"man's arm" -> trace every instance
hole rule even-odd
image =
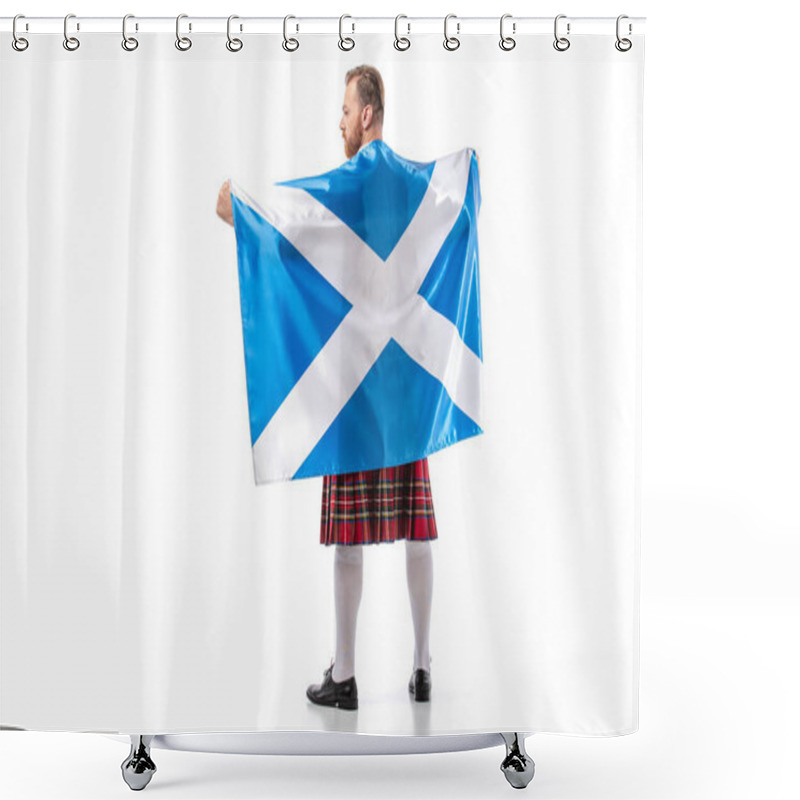
[[[230,181],[226,180],[223,184],[219,192],[216,212],[220,218],[232,226],[234,225],[231,199],[230,192]]]

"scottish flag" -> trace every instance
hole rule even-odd
[[[414,461],[480,432],[482,361],[477,220],[481,199],[476,156],[470,147],[425,164],[400,157],[382,140],[373,140],[338,168],[316,176],[273,184],[259,204],[231,179],[231,191],[237,253],[248,405],[256,484],[380,468]]]

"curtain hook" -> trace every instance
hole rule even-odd
[[[128,37],[126,28],[127,20],[135,16],[132,14],[127,14],[123,17],[122,26],[122,38],[121,47],[127,51],[132,51],[138,48],[139,42],[135,37]],[[138,23],[135,28],[138,30]]]
[[[500,38],[499,47],[505,51],[509,51],[515,48],[516,42],[514,38],[504,36],[504,20],[513,16],[510,14],[503,14],[500,20]],[[512,32],[516,32],[515,27],[515,23],[512,23]]]
[[[80,45],[80,41],[75,37],[69,36],[67,28],[69,18],[75,18],[76,14],[70,13],[64,17],[64,38],[63,45],[65,49],[72,51],[76,50]],[[77,25],[77,30],[79,30],[79,25]]]
[[[405,14],[396,15],[394,28],[395,30],[395,36],[394,47],[400,51],[406,51],[411,45],[410,39],[406,37],[399,37],[398,24],[400,19],[403,18],[408,19]],[[410,33],[410,23],[407,23],[408,31],[406,32]]]
[[[632,43],[630,39],[626,38],[620,38],[620,21],[623,19],[629,19],[628,15],[621,15],[617,17],[616,24],[616,39],[615,46],[618,51],[622,52],[626,52],[631,49]],[[629,22],[628,27],[628,33],[632,34],[632,26]]]
[[[176,22],[176,40],[175,44],[176,48],[182,51],[188,50],[192,45],[192,40],[188,37],[182,36],[180,33],[180,20],[189,16],[184,13],[177,15]],[[191,32],[191,22],[189,25],[189,29]]]
[[[12,29],[12,47],[19,52],[26,50],[29,45],[29,43],[27,39],[18,36],[17,31],[17,20],[21,18],[25,18],[23,14],[18,14],[13,18]],[[27,22],[26,24],[26,30],[27,28]]]
[[[456,37],[449,37],[447,32],[448,20],[451,18],[456,18],[456,15],[451,13],[446,16],[444,22],[444,40],[443,45],[447,50],[452,51],[456,50],[460,45],[460,40]],[[457,22],[457,27],[456,32],[460,33],[460,23]]]
[[[231,21],[234,19],[239,19],[239,15],[229,15],[227,22],[227,35],[226,48],[231,52],[237,52],[242,49],[243,43],[241,39],[231,37]],[[240,31],[242,29],[240,24]]]
[[[288,15],[284,17],[283,30],[283,40],[282,45],[285,51],[293,52],[299,48],[299,40],[295,38],[287,38],[287,21],[290,19],[296,19],[295,15]],[[296,31],[299,31],[299,25],[296,25]]]
[[[353,49],[355,44],[354,40],[350,37],[343,38],[342,29],[343,19],[348,18],[352,19],[351,15],[347,14],[343,14],[339,20],[339,40],[338,45],[341,50],[345,51],[349,51]],[[352,22],[352,32],[355,32],[355,24]],[[346,42],[348,46],[344,46]]]
[[[570,46],[570,40],[564,37],[559,37],[558,32],[558,20],[568,16],[564,14],[560,14],[555,17],[554,24],[554,32],[555,40],[553,44],[554,48],[561,52],[567,50]],[[567,21],[567,34],[570,34],[570,23]]]

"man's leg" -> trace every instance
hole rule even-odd
[[[406,540],[406,564],[409,593],[415,636],[415,644],[414,669],[420,668],[430,670],[429,640],[433,577],[432,554],[431,544],[429,540],[422,541]]]
[[[363,578],[363,545],[336,545],[334,565],[334,584],[336,619],[336,651],[331,678],[338,683],[354,676],[355,642],[358,610],[362,594]]]

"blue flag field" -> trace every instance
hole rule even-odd
[[[424,164],[400,157],[382,140],[372,140],[338,168],[319,175],[277,183],[257,203],[231,178],[231,190],[237,255],[248,406],[255,484],[374,469],[411,462],[483,432],[480,423],[482,354],[477,224],[481,195],[475,151],[469,147]]]

